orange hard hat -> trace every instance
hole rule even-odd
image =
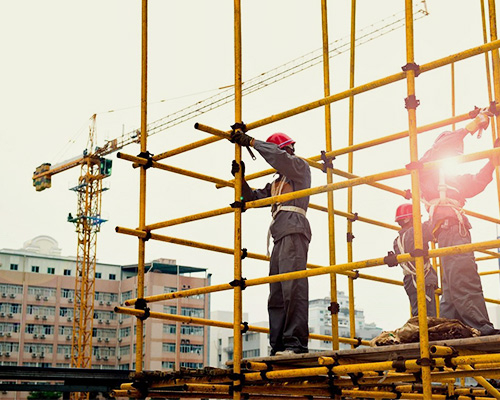
[[[292,145],[296,143],[295,142],[294,140],[284,133],[279,133],[279,132],[271,135],[266,141],[267,142],[276,144],[280,148],[282,148],[288,145]]]
[[[402,204],[397,208],[395,217],[395,221],[397,222],[405,219],[412,218],[412,204],[410,203],[404,203],[406,204]]]

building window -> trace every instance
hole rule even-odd
[[[70,276],[71,274],[71,270],[67,269],[64,269],[63,275],[64,274],[66,276]]]
[[[116,280],[116,275],[114,274],[109,274],[109,280]]]
[[[166,334],[175,334],[176,332],[176,325],[174,324],[163,324],[163,333]]]
[[[55,268],[51,267],[48,267],[47,269],[47,273],[50,274],[55,274]]]
[[[32,269],[31,267],[32,272],[37,273],[39,273],[39,266],[32,266]]]
[[[95,278],[97,279],[101,279],[102,278],[102,274],[100,272],[96,272],[95,274]]]
[[[162,361],[162,369],[166,369],[173,370],[175,367],[175,362],[171,361]]]
[[[163,343],[162,346],[162,351],[165,352],[175,352],[175,343]]]
[[[18,269],[18,264],[10,264],[10,270],[14,270],[17,271]]]

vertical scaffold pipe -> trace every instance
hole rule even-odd
[[[234,51],[235,93],[235,122],[242,123],[242,51],[241,46],[242,42],[241,33],[241,0],[234,0]],[[234,297],[234,323],[233,333],[234,340],[233,357],[234,363],[232,368],[236,378],[241,372],[242,346],[242,335],[241,331],[242,315],[242,286],[235,285],[233,293]],[[241,237],[242,225],[242,208],[236,208],[234,215],[234,280],[241,282],[242,276],[242,260],[241,255],[242,241]],[[235,178],[235,202],[241,201],[242,191],[242,168],[240,168]],[[233,389],[233,396],[234,400],[240,400],[242,380],[235,378]],[[235,159],[237,163],[241,165],[241,145],[235,144]]]
[[[323,57],[324,94],[327,98],[330,94],[330,75],[329,52],[328,24],[327,7],[327,0],[321,0],[321,7],[322,23]],[[339,349],[338,316],[337,297],[337,274],[330,274],[330,288],[331,304],[330,308],[332,332],[332,349],[335,350]],[[334,201],[333,192],[327,192],[329,244],[329,259],[330,265],[335,265],[336,261],[335,240],[334,205]],[[325,128],[326,152],[332,151],[331,122],[331,104],[325,105]],[[332,169],[325,166],[328,184],[333,183],[333,174]]]
[[[499,102],[500,94],[500,65],[499,52],[497,48],[491,51],[494,88],[494,100]],[[488,3],[489,16],[490,28],[490,34],[491,40],[498,40],[496,17],[496,10],[495,1],[489,0]],[[500,126],[500,114],[495,119],[493,134],[493,142],[500,136],[499,132]],[[500,173],[499,168],[495,168],[496,172],[497,186],[497,190],[499,202],[500,207]]]
[[[142,44],[141,67],[141,132],[140,141],[141,153],[147,152],[147,76],[148,30],[148,0],[142,0]],[[140,168],[140,190],[139,213],[139,229],[144,229],[146,220],[146,168]],[[137,288],[138,298],[144,298],[144,276],[145,254],[145,240],[140,238],[139,239],[138,264],[138,271]],[[136,372],[142,371],[143,367],[143,344],[144,322],[141,318],[137,319],[136,338]]]
[[[350,54],[350,77],[349,88],[352,89],[355,83],[355,42],[356,38],[355,34],[356,24],[356,0],[351,0],[351,23]],[[354,338],[356,335],[355,310],[354,293],[354,277],[348,277],[349,306],[350,338]],[[349,98],[349,146],[354,145],[354,97],[352,94]],[[352,234],[353,220],[347,218],[347,230],[348,234],[347,243],[347,250],[348,262],[352,262],[353,258],[353,241],[354,235]],[[348,197],[347,202],[348,213],[353,214],[353,188],[349,186],[347,194]],[[348,155],[348,172],[353,174],[353,166],[354,152],[350,152]],[[354,348],[353,344],[350,348]]]
[[[411,162],[418,162],[416,108],[418,104],[415,95],[415,77],[414,46],[413,27],[412,0],[405,0],[406,32],[406,44],[407,66],[406,70],[407,90],[408,96],[406,100],[406,107],[408,111],[409,135]],[[424,260],[423,256],[420,256],[415,259],[417,280],[418,306],[419,323],[420,339],[420,351],[421,359],[429,362],[422,365],[422,372],[423,392],[424,398],[429,399],[432,397],[431,385],[430,362],[428,331],[425,291]],[[423,249],[423,243],[421,219],[420,200],[419,173],[418,169],[412,169],[411,172],[414,237],[415,249]]]

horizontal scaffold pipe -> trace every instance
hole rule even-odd
[[[271,283],[322,275],[330,273],[342,273],[348,271],[382,265],[386,264],[385,257],[329,266],[299,271],[253,279],[244,280],[245,287],[254,286],[262,284]],[[440,248],[431,250],[428,253],[429,257],[439,257],[452,254],[472,252],[478,250],[496,248],[500,246],[500,240],[487,241],[460,245]],[[144,298],[149,302],[166,300],[181,297],[191,296],[195,294],[210,293],[234,288],[229,283],[203,288],[191,289],[184,291],[151,296]],[[408,253],[397,255],[398,263],[416,260]],[[145,237],[146,233],[141,231],[128,230],[139,237]],[[129,304],[133,304],[136,299],[126,301]],[[125,228],[121,228],[121,233],[125,233]],[[155,236],[162,236],[160,235],[151,234],[151,238]]]
[[[402,72],[356,87],[295,108],[252,123],[246,124],[248,129],[254,129],[316,108],[342,100],[361,93],[365,92],[402,80],[406,78],[406,72]],[[496,40],[431,62],[421,65],[419,69],[420,73],[426,72],[496,49],[500,48],[500,40]],[[200,130],[210,133],[216,136],[201,140],[182,147],[153,156],[153,159],[156,161],[218,141],[229,137],[230,131],[226,132],[211,128],[198,123],[194,126]],[[221,132],[226,134],[224,136],[220,135]],[[206,127],[207,129],[200,129]]]
[[[156,312],[150,311],[148,315],[152,318],[177,321],[190,324],[213,326],[231,329],[234,329],[234,324],[228,322],[211,320],[202,318],[184,316],[180,315]],[[132,315],[137,317],[141,317],[145,315],[145,311],[140,309],[135,309],[123,307],[115,307],[114,311],[117,313]],[[269,328],[251,325],[241,324],[241,329],[247,329],[250,331],[268,334],[269,332]],[[331,336],[327,335],[311,334],[309,334],[309,339],[330,341],[332,340]],[[360,344],[357,339],[345,338],[338,338],[341,342],[355,345]],[[370,341],[361,340],[361,344],[368,346]],[[216,285],[220,287],[224,285]]]
[[[186,246],[233,255],[234,251],[233,249],[224,247],[207,244],[190,240],[183,239],[152,233],[150,235],[150,239]],[[358,278],[376,281],[400,286],[404,286],[402,281],[364,274],[354,271],[345,271],[339,273],[354,278]],[[123,227],[116,227],[115,229],[117,233],[125,234],[134,236],[145,239],[147,235],[146,231],[132,229]],[[250,252],[247,252],[247,257],[260,260],[269,261],[269,256]],[[306,264],[307,268],[324,268],[324,266],[308,263]],[[133,300],[128,300],[128,301],[129,303]],[[197,289],[189,289],[192,290],[199,290]],[[186,291],[180,292],[185,293]]]
[[[341,376],[369,371],[381,372],[394,370],[401,367],[398,363],[397,365],[392,361],[384,361],[382,362],[371,362],[359,364],[334,365],[297,369],[274,370],[266,372],[265,376],[266,380],[293,378],[303,378],[311,376],[324,375],[331,373],[337,376]],[[461,356],[448,358],[433,358],[433,363],[436,367],[471,365],[478,363],[495,363],[500,361],[500,354],[482,354],[478,355]],[[403,360],[404,368],[411,371],[417,371],[421,369],[421,364],[419,360]],[[263,380],[261,372],[251,372],[245,374],[244,382],[260,381]]]
[[[266,206],[277,203],[322,193],[360,185],[373,183],[378,181],[406,175],[410,174],[410,170],[405,168],[403,169],[393,170],[363,177],[355,178],[340,182],[333,183],[313,188],[296,191],[276,196],[248,202],[245,203],[245,208],[256,208]],[[146,226],[147,230],[159,229],[168,226],[179,223],[192,221],[232,212],[235,210],[230,207],[220,209],[206,212],[177,219],[173,221],[166,221],[153,224]],[[479,160],[496,154],[500,154],[500,148],[497,148],[452,158],[458,162],[467,162]],[[440,160],[421,164],[422,169],[429,169],[438,168],[441,164]]]
[[[228,181],[206,175],[183,169],[176,167],[163,164],[155,161],[151,161],[151,167],[167,171],[176,173],[182,175],[191,177],[199,179],[204,181],[231,186],[231,183],[228,183]],[[133,162],[139,165],[148,165],[148,159],[143,158],[134,156],[120,152],[116,153],[118,158]]]

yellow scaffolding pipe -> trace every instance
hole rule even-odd
[[[149,316],[153,318],[176,321],[193,324],[200,325],[213,326],[231,329],[233,329],[234,325],[233,323],[186,316],[150,311]],[[114,311],[121,314],[134,315],[132,316],[141,317],[145,315],[145,311],[139,309],[122,307],[115,307]],[[357,339],[343,338],[338,338],[341,342],[349,344],[361,344],[369,347],[369,341],[363,340],[360,343]],[[311,334],[308,335],[310,339],[325,341],[325,340],[329,341],[332,339],[330,335]],[[248,325],[248,330],[268,334],[269,332],[269,328],[257,326]],[[246,324],[240,323],[240,329],[246,329]]]
[[[323,86],[324,90],[324,97],[330,96],[330,74],[329,51],[328,19],[327,4],[327,0],[321,0],[322,37]],[[332,349],[335,350],[339,348],[338,316],[337,287],[337,279],[336,274],[330,274],[330,296],[331,300],[330,309],[332,332]],[[328,233],[329,261],[330,265],[336,264],[335,243],[334,197],[332,192],[327,192],[327,199],[328,223]],[[325,114],[325,133],[326,151],[332,151],[331,121],[331,109],[330,104],[326,104],[324,108]],[[325,167],[327,184],[333,183],[333,177],[331,168]]]
[[[407,92],[408,96],[405,100],[408,114],[410,152],[410,157],[412,164],[418,161],[416,109],[418,104],[415,94],[415,82],[416,66],[414,58],[413,23],[413,5],[412,0],[405,0],[406,10],[406,64]],[[423,249],[423,242],[421,218],[420,200],[419,169],[412,169],[411,174],[413,214],[414,241],[415,249]],[[415,263],[417,286],[418,316],[427,316],[427,308],[425,294],[425,282],[424,257],[420,256],[415,259]],[[420,355],[422,359],[430,359],[427,318],[419,318]],[[422,377],[424,398],[432,398],[430,365],[422,365]]]

